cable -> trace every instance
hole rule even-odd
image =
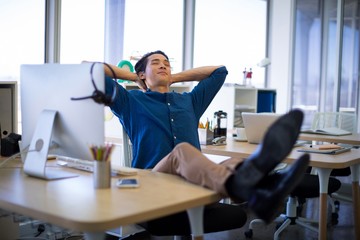
[[[15,154],[14,154],[0,163],[0,168],[9,161],[16,158],[18,156],[22,153],[23,153],[23,151]]]
[[[35,149],[29,150],[30,145],[27,145],[24,149],[19,152],[14,154],[0,163],[0,168],[4,165],[9,161],[14,159],[20,155],[29,153],[30,152],[37,152],[41,151],[42,147],[43,146],[35,146]],[[59,147],[59,144],[52,140],[49,149],[50,150],[55,149]]]
[[[107,106],[108,106],[113,103],[113,102],[115,99],[117,92],[117,90],[115,86],[114,88],[111,97],[106,95],[105,93],[100,91],[97,87],[94,80],[93,71],[95,64],[99,63],[104,65],[109,68],[112,73],[113,77],[114,80],[116,77],[114,70],[112,69],[110,65],[104,62],[93,62],[91,66],[90,71],[91,81],[93,86],[95,90],[93,91],[92,95],[81,97],[71,97],[71,100],[78,100],[93,99],[96,103],[103,104]]]

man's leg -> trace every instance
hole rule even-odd
[[[309,155],[305,154],[298,159],[291,165],[289,170],[283,173],[275,175],[276,177],[268,175],[291,151],[299,135],[303,118],[303,113],[299,110],[293,110],[278,119],[275,123],[270,126],[262,142],[253,154],[237,167],[235,174],[229,177],[225,184],[227,191],[231,197],[249,201],[248,202],[249,207],[261,218],[267,222],[271,221],[277,213],[277,208],[281,205],[284,199],[299,183],[303,177],[309,163]]]
[[[270,126],[264,137],[263,141],[257,148],[253,154],[247,158],[241,166],[237,168],[237,173],[234,177],[234,188],[253,187],[266,175],[274,169],[280,162],[284,160],[291,151],[299,135],[303,119],[303,113],[299,110],[293,110],[282,116]]]
[[[305,154],[295,161],[286,172],[270,174],[265,177],[243,197],[250,196],[247,199],[249,208],[260,218],[268,223],[272,221],[278,214],[280,209],[278,208],[283,207],[285,198],[296,188],[304,176],[309,163],[309,154]],[[234,191],[233,194],[239,194],[241,197],[243,192]]]
[[[248,201],[250,206],[258,216],[268,222],[276,215],[277,208],[284,198],[294,189],[301,179],[309,163],[309,155],[304,155],[298,159],[287,172],[281,174],[276,177],[276,183],[273,178],[268,178],[268,174],[290,153],[298,137],[303,119],[303,113],[298,110],[293,110],[283,116],[274,123],[269,129],[265,136],[263,141],[255,152],[240,165],[241,159],[233,159],[230,161],[238,161],[239,163],[235,171],[230,167],[225,164],[215,164],[210,161],[196,149],[187,144],[181,144],[171,153],[158,163],[153,170],[179,175],[192,182],[212,189],[226,196],[228,194],[232,197]]]
[[[179,175],[183,177],[190,182],[209,188],[216,191],[225,196],[229,196],[228,195],[224,186],[226,181],[234,172],[233,168],[227,167],[226,165],[218,164],[214,163],[211,161],[197,149],[191,145],[187,143],[181,143],[176,146],[173,151],[161,160],[153,169],[153,171],[162,172],[172,174]],[[240,163],[242,160],[233,158],[231,161]]]

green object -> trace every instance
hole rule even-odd
[[[129,72],[134,72],[134,68],[131,62],[130,62],[126,60],[123,60],[119,62],[117,66],[120,68],[121,68],[131,71]],[[127,83],[131,83],[132,82],[127,80],[121,79],[116,80],[119,82]]]

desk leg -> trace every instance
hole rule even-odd
[[[331,169],[317,168],[320,186],[319,213],[319,228],[318,239],[321,240],[326,240],[327,238],[327,204],[328,186]]]
[[[360,170],[360,166],[359,164],[357,165],[351,166],[352,186],[353,201],[354,217],[354,223],[355,235],[357,240],[360,240],[360,202],[359,183]]]
[[[85,232],[84,234],[85,240],[105,240],[106,236],[105,232]]]
[[[204,233],[203,226],[203,217],[204,207],[202,206],[198,207],[197,207],[189,209],[187,211],[190,223],[192,235],[192,239],[195,240],[203,240],[203,231]]]

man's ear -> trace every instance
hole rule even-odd
[[[146,88],[147,88],[146,81],[145,83],[146,78],[145,73],[146,72],[142,71],[138,73],[138,76],[141,81],[142,79],[142,81]]]
[[[142,71],[138,73],[138,75],[139,79],[144,80],[145,80],[145,72]]]

